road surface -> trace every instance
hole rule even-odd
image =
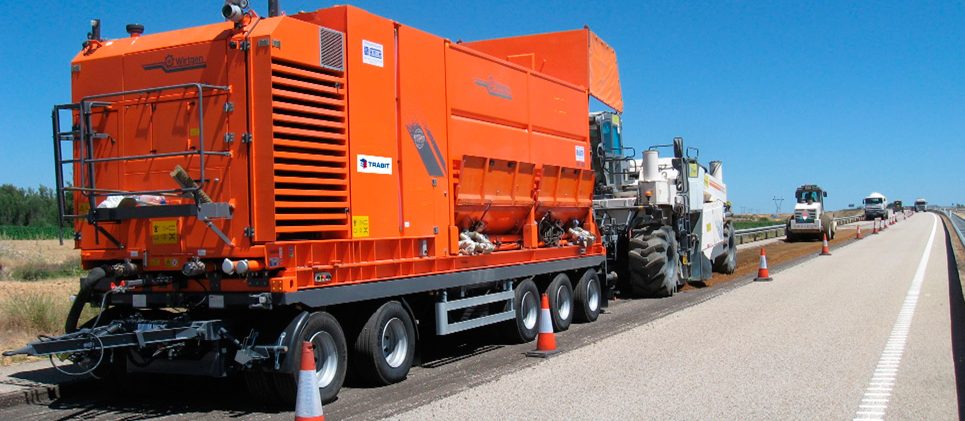
[[[458,419],[483,415],[490,419],[520,418],[631,419],[873,419],[955,419],[958,415],[949,318],[949,282],[944,230],[935,216],[923,213],[891,228],[886,232],[775,274],[773,282],[747,285],[719,297],[499,379],[398,415],[400,419]]]

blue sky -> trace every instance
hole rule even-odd
[[[843,208],[874,190],[907,202],[921,196],[936,204],[965,201],[965,2],[893,1],[597,2],[575,1],[545,2],[358,1],[353,4],[412,26],[453,39],[471,40],[578,28],[586,24],[618,51],[625,100],[624,131],[627,143],[641,149],[682,135],[690,146],[699,146],[701,160],[722,159],[734,209],[772,212],[774,195],[790,199],[797,184],[816,183],[828,189],[831,208]],[[125,37],[124,24],[142,22],[150,33],[219,21],[221,1],[188,0],[159,2],[99,1],[2,1],[0,6],[7,18],[3,28],[9,42],[1,43],[0,182],[26,186],[53,185],[49,114],[52,104],[69,100],[69,62],[87,33],[89,18],[101,17],[106,38]],[[290,13],[328,6],[328,2],[282,0],[282,9]],[[257,11],[266,12],[266,0],[251,0]]]

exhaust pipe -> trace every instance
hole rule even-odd
[[[279,4],[279,0],[269,0],[268,5],[268,16],[271,17],[275,17],[280,15]]]
[[[95,41],[102,41],[101,36],[101,23],[100,19],[92,19],[90,22],[91,26],[91,30],[88,34],[88,39]]]

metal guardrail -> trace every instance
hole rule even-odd
[[[742,244],[772,238],[778,238],[786,235],[786,224],[778,224],[769,226],[735,230],[735,239],[737,244]],[[834,220],[839,224],[849,224],[864,219],[864,215],[854,215],[854,216],[835,218]]]
[[[965,227],[965,219],[958,215],[957,213],[946,208],[941,210],[949,219],[961,242],[965,245],[965,236],[962,231],[960,227]]]

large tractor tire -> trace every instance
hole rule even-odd
[[[643,229],[633,235],[629,242],[628,259],[631,289],[634,295],[649,297],[668,297],[673,295],[676,291],[680,281],[680,272],[678,264],[678,244],[669,226],[664,226],[657,229]]]
[[[736,268],[736,243],[733,226],[729,220],[724,225],[725,252],[717,257],[713,263],[713,270],[719,273],[726,274],[733,274]]]

